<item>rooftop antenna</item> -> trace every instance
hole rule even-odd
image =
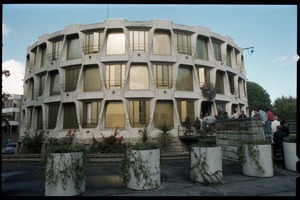
[[[247,50],[247,51],[249,55],[253,54],[254,50],[254,47],[248,47],[246,48],[241,49],[243,50]]]

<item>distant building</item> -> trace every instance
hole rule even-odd
[[[23,99],[23,95],[11,94],[10,93],[10,97],[4,102],[4,106],[2,108],[2,116],[6,115],[10,116],[10,119],[8,120],[8,124],[2,122],[2,142],[5,142],[9,140],[12,142],[18,139],[19,137],[20,128],[21,122],[21,108]]]
[[[82,25],[78,24],[66,27],[62,30],[49,34],[42,35],[33,45],[28,47],[26,56],[27,60],[24,81],[24,103],[22,107],[22,123],[21,134],[45,130],[48,137],[64,137],[68,129],[77,129],[80,139],[90,139],[94,136],[101,137],[100,133],[110,135],[116,126],[126,129],[120,134],[130,140],[139,136],[138,131],[141,127],[149,126],[153,137],[159,132],[157,128],[163,120],[173,127],[172,134],[177,137],[177,128],[188,116],[192,123],[199,114],[211,113],[214,117],[224,111],[229,113],[233,110],[248,110],[246,87],[246,74],[244,66],[243,50],[235,44],[230,37],[218,35],[203,27],[173,24],[172,21],[156,19],[149,21],[128,21],[124,19],[108,19],[101,23]]]

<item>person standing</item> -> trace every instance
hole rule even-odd
[[[286,124],[287,124],[286,120],[282,120],[280,121],[280,125],[282,128],[281,129],[282,131],[287,133],[288,136],[289,134],[289,129]]]
[[[271,135],[272,133],[271,128],[271,124],[274,119],[274,114],[271,109],[267,109],[267,112],[266,113],[268,118],[267,119],[266,125],[267,127],[268,134]]]
[[[236,110],[234,110],[232,115],[231,115],[230,119],[237,119],[239,116]]]
[[[229,117],[227,112],[224,112],[224,119],[229,119]]]
[[[276,133],[277,127],[278,126],[280,125],[280,121],[278,121],[278,119],[277,115],[274,115],[273,119],[274,119],[271,123],[271,142],[274,144],[273,138],[274,136],[275,131]]]
[[[268,118],[268,117],[266,113],[263,109],[259,109],[259,111],[258,112],[262,119],[263,127],[265,135],[265,136],[268,135],[269,137],[270,134],[267,129],[267,124],[266,126]]]
[[[239,118],[247,118],[247,117],[242,109],[240,116],[239,114]]]
[[[281,126],[277,126],[277,129],[275,133],[274,131],[273,142],[274,140],[273,150],[273,154],[276,158],[276,153],[278,150],[282,152],[283,155],[283,144],[284,138],[288,136],[288,134],[284,131],[282,126],[280,125]],[[284,161],[283,164],[284,166]]]

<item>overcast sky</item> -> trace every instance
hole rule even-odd
[[[244,57],[247,80],[255,82],[264,88],[268,93],[272,101],[282,96],[291,96],[296,97],[296,85],[297,76],[296,72],[298,56],[297,55],[297,5],[207,5],[193,4],[183,5],[169,4],[157,5],[153,4],[149,5],[142,4],[138,5],[130,4],[99,4],[95,5],[87,4],[82,5],[78,4],[3,4],[2,30],[3,48],[2,55],[2,68],[10,70],[11,76],[8,78],[3,77],[3,91],[12,94],[23,94],[23,81],[27,47],[35,43],[41,35],[46,33],[50,34],[63,29],[67,26],[74,24],[88,24],[104,22],[108,18],[122,18],[132,21],[149,21],[153,19],[163,19],[170,20],[176,24],[181,24],[191,26],[202,26],[208,28],[213,32],[231,37],[240,48],[254,47],[253,55],[245,49]]]

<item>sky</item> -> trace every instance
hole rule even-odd
[[[270,96],[272,102],[278,98],[291,96],[296,98],[297,90],[297,62],[298,58],[297,51],[297,5],[226,5],[212,4],[210,5],[200,4],[107,4],[3,4],[2,31],[2,69],[8,69],[11,74],[8,78],[2,77],[2,92],[7,92],[11,94],[23,94],[23,80],[25,72],[26,51],[28,47],[36,42],[40,36],[47,33],[50,34],[62,30],[67,26],[75,24],[91,24],[104,22],[108,18],[123,18],[129,21],[150,21],[153,19],[164,19],[169,20],[176,24],[191,26],[200,26],[205,27],[220,35],[226,35],[233,39],[234,43],[241,48],[254,47],[254,53],[244,49],[244,60],[247,80],[259,84]]]

